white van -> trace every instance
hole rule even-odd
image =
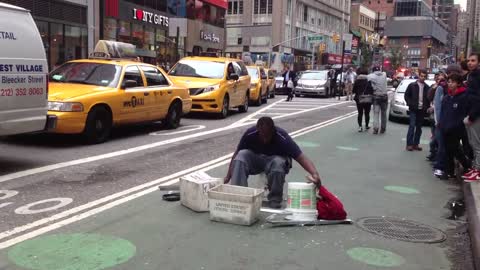
[[[46,57],[41,37],[34,21],[28,10],[8,4],[0,3],[0,136],[19,134],[43,130],[47,127],[48,69]]]

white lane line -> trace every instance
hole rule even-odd
[[[143,184],[108,196],[68,210],[58,214],[0,233],[0,240],[45,224],[51,223],[60,219],[68,218],[49,225],[0,243],[0,250],[45,233],[86,218],[124,203],[158,190],[157,185],[178,179],[180,177],[199,170],[206,171],[229,163],[233,153],[229,154],[216,159],[164,177]],[[301,129],[291,133],[293,138],[303,135],[307,133],[337,123],[356,114],[349,113],[342,116],[337,117],[312,126]],[[76,213],[88,210],[86,209],[94,208],[79,214]],[[92,208],[102,204],[103,206]],[[74,214],[78,215],[67,218]]]
[[[0,176],[0,183],[24,177],[46,172],[71,166],[78,165],[100,160],[107,159],[120,156],[142,151],[178,142],[224,131],[252,124],[248,122],[249,120],[259,114],[259,112],[263,112],[283,100],[280,100],[242,119],[231,125],[216,129],[204,131],[175,138],[148,144],[126,149],[84,158],[53,164],[4,175]],[[316,108],[300,111],[278,116],[273,119],[279,119],[292,116],[303,113],[338,105],[344,104],[345,102],[334,103],[320,108]]]
[[[257,111],[241,119],[236,122],[233,123],[229,126],[235,127],[241,125],[246,122],[255,117],[259,114],[269,109],[277,104],[282,102],[282,100],[279,100]]]
[[[273,107],[275,108],[270,108],[270,110],[292,110],[294,111],[303,110],[305,109],[299,108],[289,108],[277,107]]]
[[[263,112],[259,114],[270,115],[283,115],[286,113],[281,113],[267,112]]]
[[[206,166],[210,166],[229,159],[232,155],[232,153],[229,154],[216,159],[173,174],[130,188],[125,190],[96,200],[76,207],[54,215],[50,217],[35,221],[31,223],[0,233],[0,240],[5,238],[34,228],[69,216],[88,209],[108,202],[127,195],[131,193],[138,192],[149,187],[158,185],[162,183],[199,170]]]
[[[150,133],[149,135],[156,136],[164,136],[180,134],[202,129],[205,129],[206,127],[202,125],[187,125],[189,126],[184,126],[177,129],[177,131],[170,132],[166,130],[159,131]]]
[[[280,104],[276,106],[286,106],[291,107],[295,106],[306,107],[312,107],[321,106],[328,105],[330,104],[322,104]]]

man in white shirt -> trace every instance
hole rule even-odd
[[[406,151],[422,151],[422,149],[419,145],[422,132],[422,125],[424,121],[425,114],[429,106],[428,96],[427,94],[430,88],[425,82],[428,73],[424,70],[419,70],[419,77],[417,81],[410,84],[407,88],[404,96],[408,107],[409,107],[409,127],[407,135],[407,139]]]
[[[353,68],[349,68],[345,75],[344,81],[345,85],[345,90],[347,98],[346,100],[353,100],[353,86],[356,76],[355,71],[354,73]]]

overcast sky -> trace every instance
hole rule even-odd
[[[455,3],[459,4],[463,7],[461,8],[465,10],[467,5],[467,0],[455,0]]]

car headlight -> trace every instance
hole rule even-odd
[[[48,104],[48,110],[51,111],[70,112],[82,112],[84,109],[82,104],[77,102],[55,102],[49,101]]]
[[[250,88],[256,88],[258,84],[256,83],[251,83],[250,86]]]
[[[214,85],[208,86],[203,89],[203,93],[206,93],[214,91],[220,88],[220,85],[218,84],[216,85]]]
[[[404,101],[400,100],[396,100],[395,99],[394,104],[397,105],[405,106],[406,104]]]

